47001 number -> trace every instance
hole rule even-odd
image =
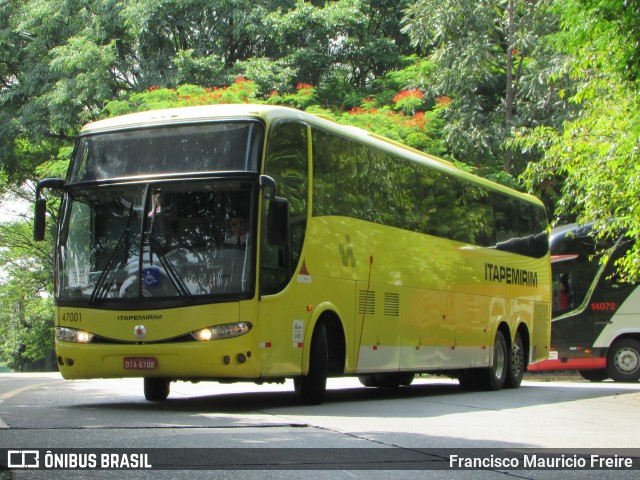
[[[62,322],[82,322],[82,313],[78,312],[66,312],[62,314],[61,319]]]

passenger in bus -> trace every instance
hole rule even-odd
[[[570,306],[571,306],[570,289],[568,275],[564,273],[560,278],[560,289],[558,301],[558,306],[561,311],[569,310]]]
[[[236,212],[232,216],[229,223],[229,229],[230,235],[227,236],[224,242],[227,245],[231,245],[240,248],[245,248],[249,239],[249,233],[248,233],[246,217],[240,213]]]
[[[161,213],[161,198],[160,193],[154,193],[151,199],[151,208],[147,215],[150,219]]]

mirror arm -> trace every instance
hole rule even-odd
[[[41,191],[46,188],[49,189],[54,189],[59,190],[63,189],[65,183],[64,179],[53,178],[44,179],[39,181],[36,187],[35,196],[36,196],[36,200],[40,199]]]
[[[269,195],[270,201],[274,201],[276,197],[276,190],[277,190],[275,181],[272,177],[265,175],[261,175],[260,178],[260,186],[263,188],[268,187],[270,190]]]

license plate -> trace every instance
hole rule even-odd
[[[124,357],[124,369],[131,370],[152,370],[158,367],[158,363],[156,357]]]

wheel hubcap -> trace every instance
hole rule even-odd
[[[495,356],[495,378],[500,379],[503,375],[505,367],[505,361],[506,357],[505,352],[501,345],[497,346]]]
[[[522,371],[524,367],[524,359],[523,352],[519,345],[514,345],[512,351],[512,370],[514,375],[518,376]]]
[[[625,374],[632,374],[636,372],[640,367],[640,357],[639,353],[635,350],[630,348],[625,348],[617,352],[615,358],[615,364],[617,369],[621,372]]]

